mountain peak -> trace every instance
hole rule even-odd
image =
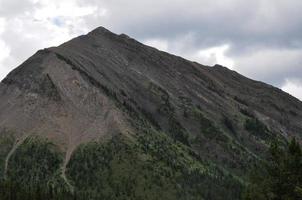
[[[113,33],[104,27],[102,26],[100,26],[96,28],[89,33],[100,34],[105,34],[112,33],[113,35]]]

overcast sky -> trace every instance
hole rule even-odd
[[[0,81],[11,70],[16,67],[39,49],[51,46],[56,46],[76,36],[86,33],[99,26],[103,26],[117,33],[124,33],[144,43],[155,47],[207,65],[218,63],[254,79],[263,81],[278,87],[302,100],[302,0],[296,0],[178,0],[52,0],[0,0]]]

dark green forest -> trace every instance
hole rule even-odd
[[[299,143],[294,139],[287,145],[280,144],[276,141],[271,144],[266,160],[259,162],[251,172],[250,178],[247,183],[240,182],[238,178],[232,176],[210,163],[203,161],[187,148],[180,143],[175,143],[163,134],[159,135],[151,132],[146,135],[139,136],[133,140],[121,135],[117,135],[105,143],[93,142],[80,146],[73,155],[68,165],[67,176],[75,190],[69,188],[62,178],[60,168],[63,156],[51,142],[34,137],[27,139],[16,151],[11,159],[6,178],[1,177],[0,186],[0,199],[6,200],[75,199],[179,199],[237,199],[252,200],[256,199],[263,200],[297,200],[302,198],[302,155]],[[2,140],[2,147],[4,142],[12,146],[10,139]],[[0,152],[6,151],[3,147]]]
[[[250,181],[244,195],[244,200],[297,200],[302,199],[302,155],[300,146],[298,142],[293,138],[290,143],[284,147],[285,146],[276,141],[272,142],[269,150],[268,155],[266,160],[259,163],[252,172],[250,177]]]
[[[67,176],[73,188],[69,188],[62,178],[61,173],[61,167],[63,156],[51,142],[35,137],[30,137],[19,147],[10,159],[7,176],[1,178],[0,186],[0,199],[32,200],[37,199],[132,199],[227,199],[240,199],[240,193],[242,186],[240,179],[229,174],[215,165],[204,161],[188,148],[181,143],[176,142],[165,134],[152,131],[130,138],[123,135],[117,135],[105,142],[93,142],[81,145],[74,153],[67,167]]]

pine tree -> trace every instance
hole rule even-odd
[[[250,182],[244,195],[244,199],[249,200],[296,200],[302,199],[302,154],[300,146],[298,142],[293,138],[286,148],[281,148],[278,142],[273,142],[270,147],[269,151],[269,155],[266,161],[263,162],[254,170],[250,179]]]

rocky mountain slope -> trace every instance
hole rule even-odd
[[[256,161],[261,160],[270,142],[275,139],[285,142],[290,137],[302,138],[302,102],[272,86],[246,78],[235,72],[218,65],[212,67],[204,66],[144,45],[124,34],[117,35],[101,27],[86,35],[78,37],[57,47],[48,48],[39,51],[8,75],[0,84],[0,170],[2,182],[12,184],[21,194],[30,196],[38,191],[51,199],[54,195],[67,199],[76,196],[80,199],[164,199],[240,199],[240,191],[246,183],[246,173]]]

